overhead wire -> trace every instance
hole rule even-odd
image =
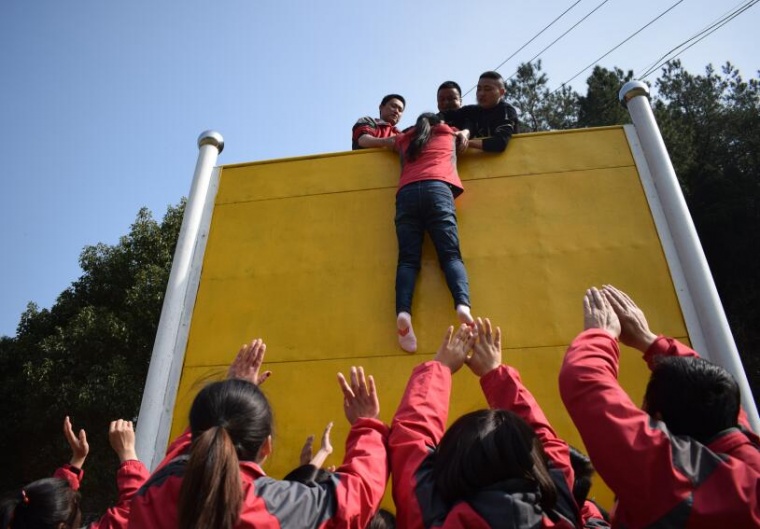
[[[749,0],[743,4],[739,4],[720,18],[704,28],[691,37],[670,50],[661,56],[647,67],[636,78],[642,80],[646,78],[666,63],[674,59],[734,19],[759,2],[760,0]]]
[[[569,79],[561,84],[559,88],[555,92],[560,90],[584,72],[593,66],[623,45],[662,17],[683,2],[685,0],[678,0],[667,9],[648,22],[604,54],[579,71]]]
[[[577,0],[569,7],[541,30],[506,59],[493,69],[497,71],[505,64],[542,34],[563,17],[571,10],[583,0]],[[461,96],[463,97],[471,93],[475,86],[473,86]]]

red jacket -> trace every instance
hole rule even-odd
[[[481,386],[491,407],[512,410],[532,426],[543,443],[550,462],[550,472],[557,486],[559,499],[556,511],[548,515],[540,511],[534,493],[497,486],[485,490],[477,496],[450,506],[445,505],[434,489],[432,474],[434,451],[445,431],[451,387],[451,371],[438,362],[431,361],[415,367],[392,424],[389,444],[393,481],[393,494],[397,512],[397,526],[401,529],[419,529],[437,527],[482,529],[493,528],[553,527],[568,528],[575,527],[578,514],[570,489],[573,477],[567,445],[557,437],[533,397],[522,384],[516,370],[506,366],[501,366],[481,378]]]
[[[352,128],[352,150],[358,150],[363,148],[358,143],[359,138],[366,134],[378,138],[385,138],[394,136],[400,133],[398,129],[393,125],[379,118],[373,118],[366,116],[358,120]]]
[[[343,465],[338,468],[330,482],[311,486],[296,482],[276,480],[267,476],[257,464],[252,462],[240,462],[240,474],[244,491],[243,507],[236,528],[277,529],[294,528],[350,528],[363,529],[378,508],[384,492],[388,476],[386,443],[388,428],[381,421],[372,419],[359,419],[352,427],[346,442],[346,453]],[[186,432],[170,446],[167,456],[132,502],[132,512],[129,522],[129,529],[176,529],[178,521],[177,505],[191,441],[190,433]]]
[[[129,460],[122,463],[117,470],[117,482],[119,493],[118,502],[107,510],[105,514],[97,521],[89,525],[87,529],[126,529],[130,511],[130,502],[135,494],[148,478],[149,472],[142,462],[135,460]],[[84,471],[67,464],[55,471],[54,477],[64,479],[68,481],[72,489],[79,490]]]
[[[433,127],[430,140],[425,146],[419,156],[413,161],[408,161],[405,157],[405,153],[410,143],[415,129],[413,128],[395,137],[394,149],[399,153],[402,167],[398,190],[411,183],[426,180],[438,180],[443,181],[453,186],[452,190],[455,197],[463,192],[463,187],[457,171],[456,136],[457,129],[451,127],[445,124],[440,124]]]
[[[706,446],[689,437],[671,435],[663,422],[655,420],[637,406],[619,384],[617,378],[620,351],[616,339],[600,329],[590,329],[579,335],[570,346],[560,372],[560,391],[563,401],[581,436],[596,469],[619,499],[612,516],[613,526],[629,529],[650,527],[688,528],[760,528],[760,454],[757,436],[750,432],[744,413],[740,415],[740,427],[727,430]],[[643,356],[649,364],[656,355],[696,356],[695,352],[673,339],[659,337]]]

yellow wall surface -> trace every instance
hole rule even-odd
[[[419,350],[412,356],[398,348],[395,330],[394,284],[397,248],[393,220],[399,161],[391,152],[369,150],[356,152],[226,166],[222,169],[172,427],[173,437],[186,428],[189,403],[205,381],[222,375],[242,343],[261,336],[268,343],[266,366],[275,374],[263,387],[275,408],[275,453],[264,469],[279,478],[298,465],[298,455],[307,434],[320,434],[327,421],[335,421],[332,440],[337,450],[326,463],[339,465],[348,428],[335,375],[359,364],[375,375],[381,398],[382,418],[389,423],[413,366],[432,357],[448,325],[457,323],[452,301],[429,238],[425,242],[422,267],[412,306]],[[583,446],[558,396],[557,373],[568,344],[582,329],[582,297],[587,286],[611,283],[630,293],[645,310],[653,330],[687,340],[685,327],[662,249],[623,128],[609,128],[517,135],[503,155],[469,151],[459,159],[459,170],[466,192],[457,199],[461,249],[469,275],[474,315],[487,316],[504,331],[504,361],[518,368],[558,433],[572,445]],[[486,406],[476,378],[466,368],[455,376],[450,418]],[[620,379],[635,401],[641,401],[648,372],[638,353],[624,349]],[[609,507],[611,495],[600,481],[591,493]]]

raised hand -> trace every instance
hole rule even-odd
[[[356,367],[352,366],[350,370],[350,385],[342,373],[338,373],[338,381],[344,396],[344,412],[350,424],[354,424],[359,418],[378,418],[380,409],[377,392],[374,380],[371,375],[365,378],[365,374],[362,366]]]
[[[477,376],[481,377],[500,366],[502,362],[501,343],[501,331],[499,327],[493,330],[490,320],[487,318],[483,319],[478,317],[476,321],[477,340],[473,347],[473,352],[466,362],[471,371]]]
[[[239,379],[246,380],[256,385],[262,385],[271,375],[271,371],[260,372],[263,363],[266,350],[266,345],[261,338],[256,338],[249,344],[243,344],[229,368],[227,376],[228,379]]]
[[[121,419],[110,422],[109,429],[109,441],[113,449],[116,453],[122,463],[129,460],[137,460],[138,458],[135,449],[135,434],[132,421],[128,421]]]
[[[69,416],[66,416],[63,425],[63,432],[66,439],[72,450],[72,456],[70,462],[71,466],[81,469],[89,452],[89,446],[86,437],[86,432],[81,428],[77,436],[75,435],[73,429]]]
[[[620,320],[607,299],[597,288],[592,287],[586,291],[583,302],[584,310],[584,330],[596,328],[606,331],[611,335],[616,338],[620,337],[621,327]]]
[[[604,285],[602,292],[619,319],[621,328],[620,335],[620,340],[625,344],[641,351],[645,352],[657,337],[650,329],[644,313],[627,294],[623,292],[611,285]]]
[[[472,348],[476,338],[476,334],[471,327],[465,324],[461,324],[455,333],[453,326],[449,326],[445,335],[444,339],[435,356],[434,360],[439,362],[450,369],[452,373],[456,373],[462,366],[465,362],[467,355]]]

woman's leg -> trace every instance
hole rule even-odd
[[[396,280],[396,302],[397,324],[399,339],[402,349],[411,352],[416,351],[416,342],[411,323],[411,308],[416,279],[420,266],[424,228],[419,211],[421,193],[418,184],[412,184],[401,189],[396,196],[396,212],[395,221],[398,244],[398,256]]]
[[[461,256],[457,221],[453,195],[449,186],[443,182],[437,181],[430,181],[426,187],[425,227],[430,234],[437,253],[440,265],[445,275],[448,287],[452,295],[459,318],[463,323],[472,323],[472,317],[469,311],[470,304],[468,276]]]

